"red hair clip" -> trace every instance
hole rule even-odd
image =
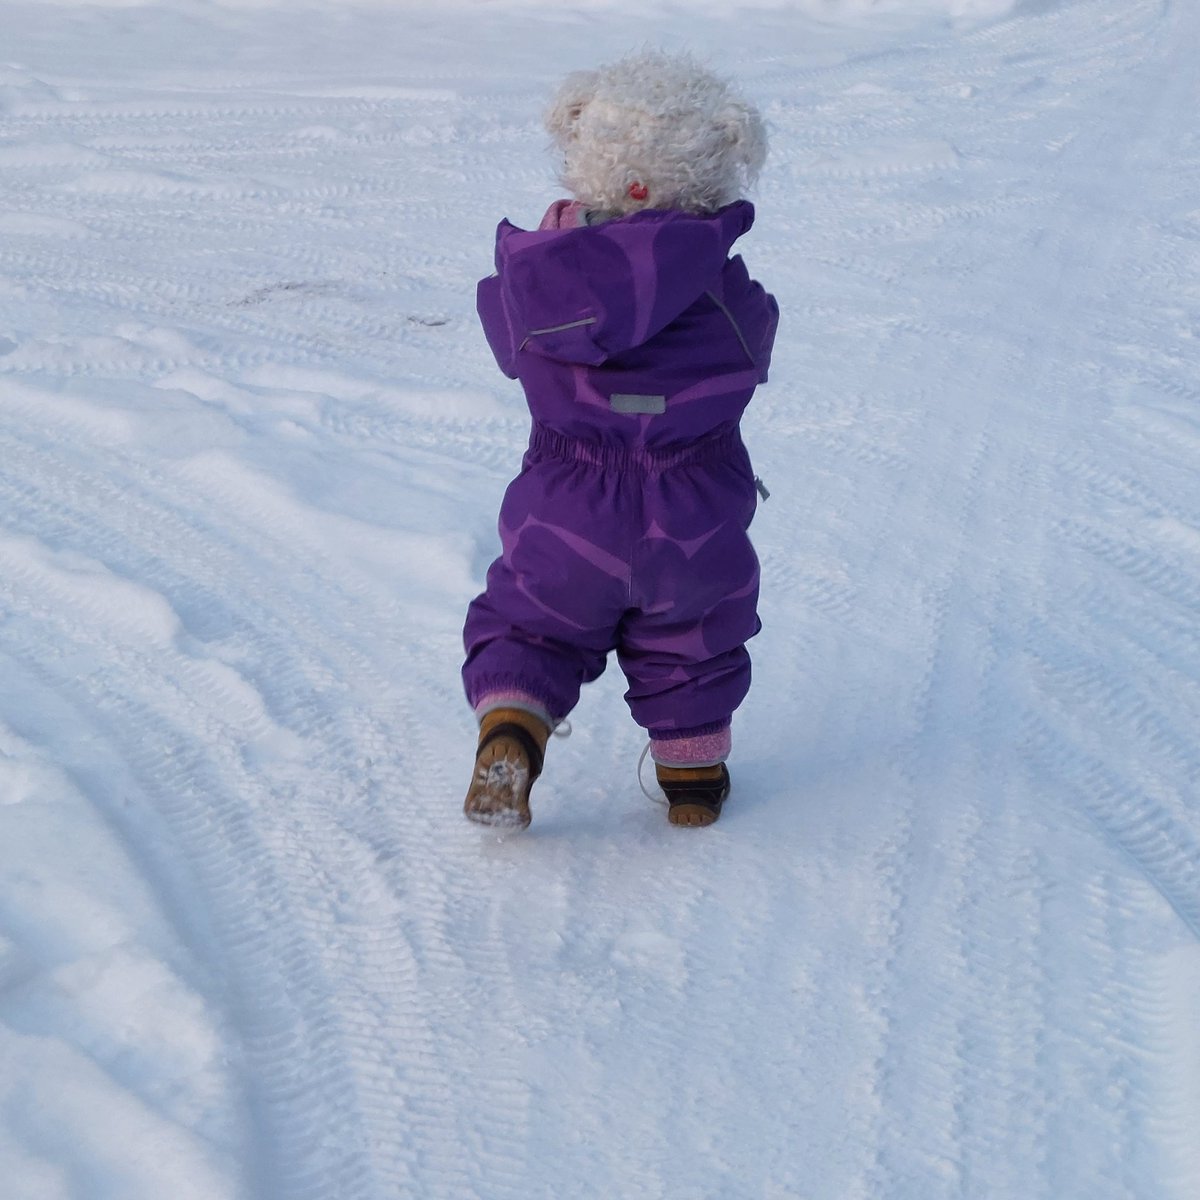
[[[631,198],[639,202],[647,199],[649,194],[648,188],[642,182],[636,181],[629,186],[628,193]]]

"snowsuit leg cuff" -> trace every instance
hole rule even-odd
[[[488,693],[480,698],[473,707],[477,720],[481,722],[486,714],[498,708],[510,708],[529,713],[545,723],[548,729],[553,730],[559,722],[551,716],[542,703],[535,697],[519,690],[511,690]]]

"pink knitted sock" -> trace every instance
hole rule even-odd
[[[651,739],[651,755],[656,764],[675,767],[697,767],[714,765],[724,761],[731,751],[731,727],[727,726],[717,731],[692,737],[672,739]]]

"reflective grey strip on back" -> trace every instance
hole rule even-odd
[[[619,413],[630,414],[648,414],[655,415],[665,413],[666,399],[664,395],[613,394],[610,401],[612,410]]]
[[[599,320],[596,316],[584,318],[556,326],[538,329],[528,330],[528,337],[544,335],[567,331],[573,329],[594,324]]]
[[[519,350],[524,350],[531,337],[548,335],[567,331],[578,328],[592,325],[598,323],[598,318],[594,316],[566,323],[561,325],[539,329],[529,330],[520,345]]]

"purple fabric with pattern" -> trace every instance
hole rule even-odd
[[[657,741],[701,736],[725,729],[749,687],[750,665],[745,642],[757,632],[758,563],[747,533],[757,502],[755,481],[737,424],[758,383],[766,380],[778,307],[729,249],[753,222],[753,207],[742,200],[710,216],[652,210],[594,225],[525,231],[503,221],[497,231],[496,274],[480,282],[477,302],[484,330],[501,369],[524,386],[534,425],[521,472],[506,491],[500,514],[501,557],[489,568],[486,591],[470,605],[465,628],[464,684],[472,706],[497,693],[517,691],[536,698],[556,720],[574,708],[582,684],[597,677],[614,649],[630,685],[626,697],[634,718]],[[546,215],[549,225],[574,214],[559,204]]]

